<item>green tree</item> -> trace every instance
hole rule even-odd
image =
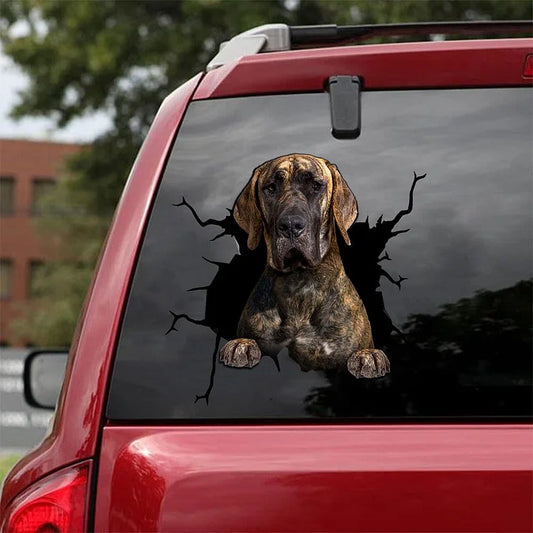
[[[160,103],[167,94],[204,67],[215,54],[221,42],[246,29],[269,22],[284,22],[289,24],[348,23],[376,23],[400,21],[531,18],[532,8],[529,0],[405,0],[401,1],[383,0],[177,0],[125,1],[6,0],[0,4],[0,38],[4,51],[28,75],[30,83],[12,112],[13,117],[36,116],[52,117],[61,128],[75,118],[94,111],[106,111],[112,120],[111,128],[69,161],[65,170],[70,178],[62,180],[53,199],[56,216],[43,217],[41,224],[44,229],[58,231],[66,245],[60,259],[43,269],[41,305],[31,310],[20,325],[20,332],[37,344],[68,344],[97,255],[112,213],[136,154]],[[28,29],[25,33],[11,31],[15,25]]]

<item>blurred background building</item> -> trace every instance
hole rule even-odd
[[[53,192],[60,177],[65,175],[62,171],[67,156],[78,152],[81,148],[80,144],[34,140],[0,139],[0,455],[8,453],[19,454],[35,445],[42,439],[52,415],[50,411],[31,408],[24,402],[22,376],[23,362],[30,349],[22,348],[36,343],[30,331],[21,335],[14,326],[15,321],[30,310],[39,291],[35,281],[39,270],[56,256],[58,235],[45,230],[38,224],[46,210],[46,204],[42,201]]]
[[[36,228],[35,219],[43,214],[43,199],[55,186],[66,156],[80,151],[81,145],[38,141],[0,139],[0,320],[0,346],[21,346],[33,344],[33,339],[27,336],[23,338],[15,332],[12,326],[18,315],[36,295],[35,279],[38,271],[48,261],[53,259],[56,245],[54,236]]]

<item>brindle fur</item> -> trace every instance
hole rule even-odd
[[[248,234],[248,246],[252,249],[258,245],[263,234],[267,248],[267,264],[262,276],[253,290],[240,317],[237,333],[239,338],[229,341],[220,351],[220,359],[225,365],[237,367],[254,367],[263,355],[275,356],[285,347],[303,370],[321,370],[346,367],[355,377],[378,378],[390,371],[389,361],[382,351],[374,348],[370,324],[363,303],[345,272],[340,255],[335,233],[335,223],[344,239],[350,245],[347,231],[357,217],[357,204],[353,194],[335,166],[324,159],[304,154],[291,154],[264,163],[255,170],[249,182],[236,201],[233,212],[236,221]],[[286,220],[298,222],[304,228],[299,234],[289,222],[284,233],[279,229]]]

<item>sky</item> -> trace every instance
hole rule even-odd
[[[19,120],[14,120],[9,117],[10,110],[15,106],[19,99],[18,95],[28,84],[27,76],[0,50],[0,138],[5,139],[15,138],[20,139],[43,140],[62,142],[90,142],[109,127],[110,121],[104,113],[94,113],[72,121],[67,127],[59,129],[55,126],[54,121],[46,118],[26,118]]]

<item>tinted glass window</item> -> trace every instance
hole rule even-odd
[[[192,102],[177,138],[157,196],[136,271],[119,342],[108,407],[110,419],[275,418],[330,417],[513,417],[531,413],[531,300],[532,276],[531,143],[533,138],[530,89],[504,89],[412,91],[364,93],[362,99],[362,134],[356,141],[336,140],[330,134],[329,100],[326,94],[282,95]],[[252,368],[233,368],[220,363],[217,352],[236,335],[237,322],[254,285],[259,281],[267,258],[263,241],[253,252],[246,247],[247,237],[228,212],[258,165],[275,157],[293,153],[314,154],[335,164],[357,198],[360,215],[349,231],[351,246],[340,244],[343,266],[366,306],[376,346],[387,354],[392,370],[385,377],[358,380],[345,369],[305,370],[283,349],[277,359],[265,356]]]
[[[0,259],[0,299],[7,299],[11,298],[12,293],[13,275],[13,264],[12,260],[8,259]]]
[[[42,283],[41,279],[43,275],[43,271],[45,267],[44,263],[41,261],[35,260],[37,261],[29,261],[29,276],[27,290],[27,294],[29,298],[37,298],[41,297],[43,293],[41,285]]]
[[[13,177],[9,176],[0,176],[0,216],[8,216],[13,215],[14,211],[14,201],[15,181]]]
[[[46,203],[45,204],[47,198],[54,189],[56,184],[53,178],[35,178],[32,182],[32,199],[31,212],[35,215],[40,215],[44,214],[47,208]]]

